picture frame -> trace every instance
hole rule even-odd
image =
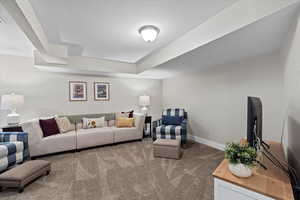
[[[69,101],[87,101],[87,82],[79,81],[69,81]]]
[[[110,99],[110,83],[106,82],[94,82],[94,100],[97,101],[109,101]]]

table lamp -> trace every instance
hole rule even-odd
[[[150,96],[145,95],[141,96],[139,98],[139,105],[143,108],[141,109],[144,114],[147,114],[148,108],[149,105],[150,107]]]
[[[1,109],[4,110],[9,110],[11,113],[7,115],[7,121],[8,125],[15,125],[19,123],[20,123],[20,116],[17,112],[16,114],[17,109],[23,105],[24,103],[24,96],[12,93],[10,94],[2,95],[1,100]]]

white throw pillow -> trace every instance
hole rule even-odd
[[[56,120],[59,130],[60,130],[60,133],[66,133],[66,132],[75,130],[75,126],[76,125],[72,124],[71,123],[67,117],[59,117],[54,119]]]
[[[104,127],[105,125],[105,118],[103,117],[99,118],[83,118],[83,128],[87,129],[88,128]]]

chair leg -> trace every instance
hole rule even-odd
[[[0,192],[4,191],[3,190],[3,187],[1,185],[0,187]]]

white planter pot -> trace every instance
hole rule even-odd
[[[236,176],[244,178],[250,177],[252,175],[252,171],[250,167],[246,165],[242,164],[229,164],[229,169],[233,175],[234,174]]]

